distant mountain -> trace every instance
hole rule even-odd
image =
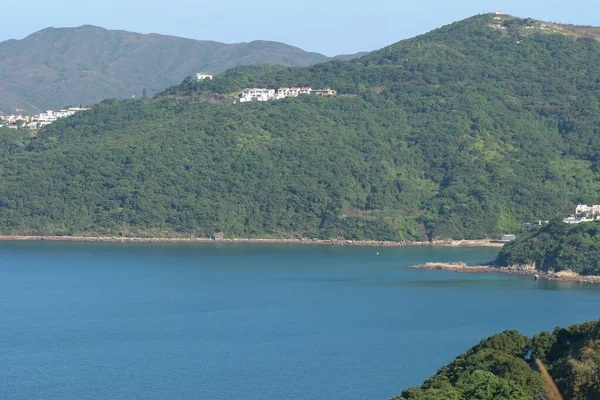
[[[198,71],[205,71],[215,74],[240,65],[265,64],[278,64],[288,66],[305,66],[326,61],[330,58],[321,54],[308,52],[282,43],[265,41],[255,41],[248,43],[227,44],[211,41],[202,41],[155,34],[146,34],[109,30],[93,26],[83,26],[76,28],[47,28],[20,40],[0,42],[0,112],[9,113],[15,108],[33,111],[70,105],[92,104],[107,98],[129,98],[133,96],[141,96],[145,87],[148,95],[180,82],[184,78]],[[353,58],[358,55],[342,55],[341,59]]]

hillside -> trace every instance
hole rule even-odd
[[[502,249],[496,261],[499,266],[505,266],[525,264],[534,264],[537,270],[544,271],[552,270],[556,272],[570,270],[583,275],[600,275],[600,223],[594,222],[589,222],[577,224],[565,224],[559,219],[536,231],[518,237],[515,241],[508,244]]]
[[[478,15],[349,61],[331,61],[309,67],[244,66],[229,70],[212,81],[186,81],[159,94],[154,99],[103,102],[89,111],[48,126],[34,138],[13,139],[0,164],[0,232],[11,234],[37,234],[163,236],[209,236],[220,230],[228,237],[304,237],[397,240],[449,238],[474,239],[521,232],[525,222],[567,214],[576,203],[594,203],[599,194],[600,114],[600,44],[595,39],[543,29],[541,22],[494,15]],[[244,86],[292,86],[333,87],[341,95],[328,98],[309,96],[264,103],[229,104]],[[591,27],[569,27],[572,32],[595,32]]]
[[[206,71],[216,74],[239,65],[258,64],[278,64],[292,66],[304,66],[326,61],[329,57],[316,53],[306,52],[298,48],[277,42],[257,41],[247,43],[227,44],[210,41],[200,41],[169,36],[108,30],[92,26],[83,26],[76,28],[48,28],[35,33],[21,40],[11,40],[0,43],[0,111],[8,113],[17,108],[33,111],[59,108],[68,104],[79,105],[96,103],[106,98],[128,98],[141,95],[145,87],[149,95],[179,82],[184,78],[199,71]]]
[[[534,359],[539,359],[546,367],[564,399],[575,400],[590,400],[598,398],[600,391],[600,377],[598,373],[600,366],[600,323],[595,321],[564,328],[557,328],[552,332],[542,332],[531,339],[521,335],[516,331],[507,331],[484,340],[474,347],[456,358],[453,362],[439,370],[437,374],[426,380],[420,388],[410,388],[394,400],[472,399],[485,400],[530,400],[540,398],[554,399],[549,396],[548,389],[534,363]]]

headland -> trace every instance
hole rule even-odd
[[[516,265],[504,267],[497,267],[490,264],[476,265],[470,265],[460,262],[453,263],[431,262],[412,266],[409,268],[451,271],[461,273],[498,273],[528,277],[535,279],[559,281],[567,281],[581,283],[587,283],[600,284],[600,276],[588,275],[581,275],[575,272],[569,270],[565,270],[556,272],[550,271],[548,272],[536,270],[534,265]]]

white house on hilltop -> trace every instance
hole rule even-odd
[[[197,73],[196,74],[196,79],[199,81],[207,79],[211,80],[213,79],[213,75],[203,72],[199,72]]]
[[[276,97],[274,89],[258,88],[252,88],[250,89],[246,89],[242,92],[237,100],[239,103],[259,101],[265,101],[274,100]]]
[[[242,92],[237,100],[238,103],[241,103],[255,101],[262,101],[277,100],[289,97],[297,97],[301,95],[334,96],[338,93],[334,90],[330,89],[313,89],[309,87],[280,87],[277,92],[273,89],[260,88],[246,89]]]
[[[278,98],[293,97],[297,97],[300,91],[300,88],[294,87],[290,88],[284,87],[278,89]]]
[[[62,109],[58,111],[49,110],[43,113],[36,115],[32,118],[32,122],[27,125],[28,128],[33,129],[38,129],[42,127],[50,124],[54,122],[60,118],[65,118],[73,115],[78,112],[88,110],[88,108],[69,108],[67,109]]]
[[[14,124],[20,121],[27,122],[29,122],[30,118],[30,117],[25,116],[21,115],[11,115],[7,116],[0,116],[0,120],[5,121],[5,122],[10,124]]]

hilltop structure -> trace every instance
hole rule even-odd
[[[244,89],[240,95],[236,102],[241,103],[247,102],[262,101],[279,100],[288,97],[297,97],[300,95],[337,96],[337,91],[329,88],[323,89],[313,89],[310,87],[281,87],[275,93],[275,89],[260,88]]]
[[[62,109],[58,111],[49,110],[43,113],[36,115],[32,118],[30,123],[27,124],[27,127],[32,130],[39,129],[52,123],[56,121],[61,118],[65,118],[75,114],[75,113],[88,110],[89,108],[72,108]]]
[[[212,80],[214,75],[203,72],[199,72],[197,73],[196,74],[196,78],[199,82],[200,81],[207,79]]]
[[[249,89],[246,89],[242,92],[236,102],[242,103],[246,102],[267,101],[275,99],[275,89],[257,88],[253,88]]]
[[[16,126],[19,122],[23,123],[27,123],[31,122],[31,118],[30,116],[18,115],[8,115],[6,116],[0,116],[0,126],[7,125],[12,125]]]

